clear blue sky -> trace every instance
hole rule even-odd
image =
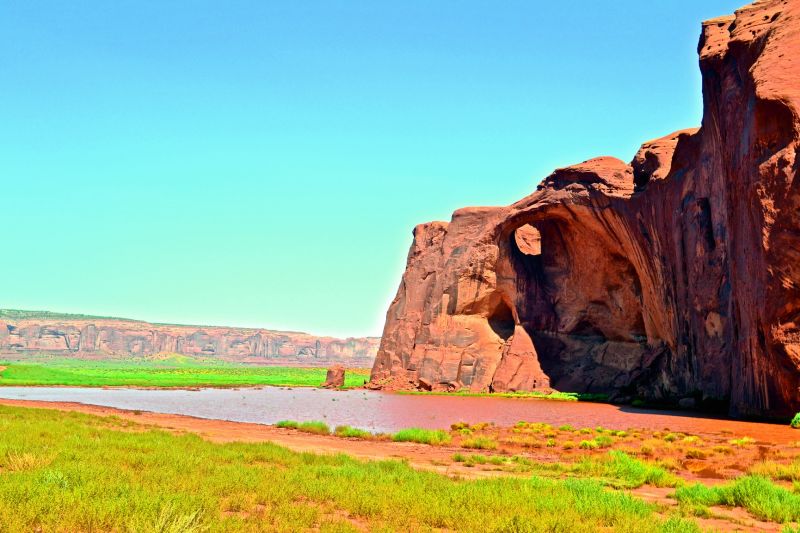
[[[595,1],[256,1],[48,1],[6,0],[0,3],[0,221],[3,227],[0,306],[91,313],[171,322],[261,326],[339,335],[380,334],[386,309],[396,290],[415,223],[444,218],[460,206],[507,204],[530,192],[551,169],[599,155],[613,155],[629,161],[642,141],[700,123],[701,91],[695,51],[702,19],[730,13],[745,0]]]

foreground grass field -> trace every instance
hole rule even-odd
[[[148,358],[113,361],[91,361],[75,359],[67,359],[19,363],[15,362],[0,363],[5,369],[0,372],[0,386],[39,386],[52,385],[96,387],[101,386],[182,387],[226,387],[263,385],[280,386],[320,386],[325,380],[326,372],[325,368],[263,367],[236,365],[204,360],[199,361],[185,356],[171,356],[166,358]],[[361,386],[369,377],[368,371],[363,369],[347,369],[345,387]]]
[[[306,531],[425,531],[439,529],[458,531],[553,531],[576,532],[607,529],[632,532],[699,531],[693,522],[622,492],[607,490],[600,482],[588,479],[549,480],[536,477],[457,481],[438,474],[417,471],[398,461],[363,462],[344,456],[301,455],[271,444],[213,444],[193,435],[178,436],[149,429],[121,419],[35,409],[0,407],[0,531]]]

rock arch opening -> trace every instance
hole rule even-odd
[[[526,224],[514,230],[514,241],[518,250],[524,255],[534,257],[540,256],[542,252],[541,241],[541,233],[537,228],[530,224]]]

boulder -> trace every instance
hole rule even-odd
[[[327,370],[326,379],[322,386],[325,388],[339,388],[344,386],[345,380],[345,368],[340,365],[335,365]]]

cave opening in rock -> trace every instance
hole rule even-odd
[[[514,241],[518,250],[524,255],[534,257],[541,255],[541,235],[538,229],[530,224],[526,224],[514,230]]]
[[[510,307],[504,302],[500,301],[491,314],[488,319],[489,326],[497,335],[505,341],[509,339],[513,334],[515,326],[515,321]]]

